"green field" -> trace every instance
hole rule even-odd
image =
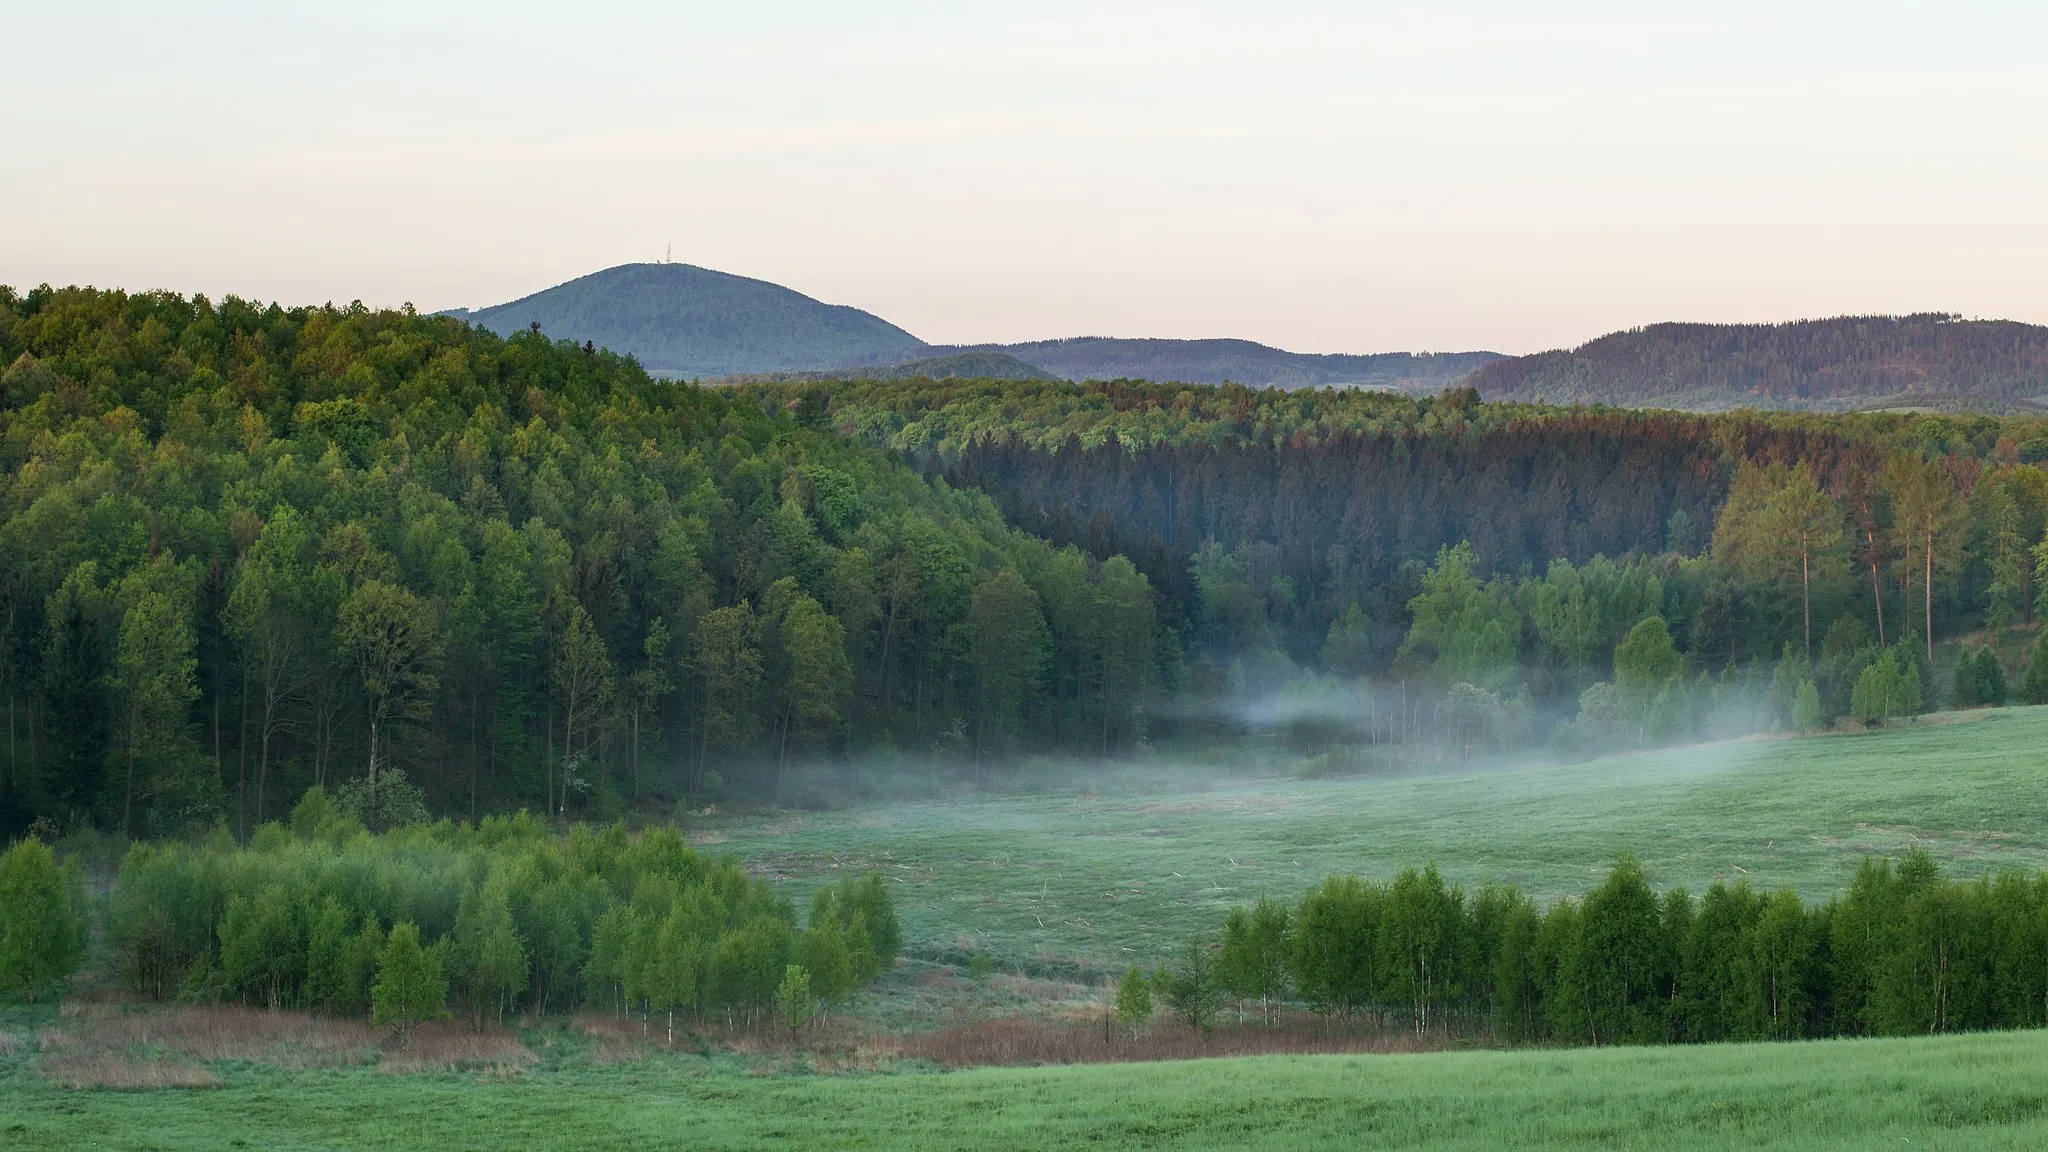
[[[1660,886],[1746,879],[1760,888],[1791,884],[1809,899],[1823,899],[1847,882],[1862,855],[1924,846],[1954,875],[2048,863],[2048,707],[1945,716],[1886,731],[1806,737],[1763,737],[1556,766],[1475,769],[1432,775],[1323,782],[1226,780],[1206,769],[1149,793],[1107,788],[1101,793],[983,796],[818,813],[730,819],[692,830],[694,839],[743,856],[756,869],[804,887],[855,868],[881,867],[895,879],[910,954],[932,956],[979,949],[1001,963],[1077,962],[1089,968],[1158,961],[1186,933],[1215,928],[1225,907],[1267,893],[1291,899],[1327,874],[1352,871],[1385,878],[1404,866],[1435,862],[1450,879],[1472,886],[1488,879],[1518,883],[1542,898],[1580,892],[1596,883],[1618,851],[1634,851]]]
[[[869,1076],[743,1076],[705,1071],[689,1061],[541,1069],[508,1079],[456,1073],[391,1077],[370,1068],[289,1073],[245,1066],[226,1068],[220,1089],[83,1095],[40,1086],[20,1074],[0,1079],[0,1148],[67,1149],[437,1149],[791,1148],[983,1149],[1102,1148],[1585,1148],[2033,1148],[2048,1143],[2048,1033],[2011,1033],[1925,1039],[1651,1049],[1450,1053],[1417,1056],[1297,1057]]]
[[[1882,732],[1738,741],[1557,766],[1480,767],[1433,774],[1327,782],[1228,779],[1209,771],[1132,773],[1098,791],[956,797],[818,813],[735,816],[695,822],[693,837],[799,889],[873,866],[892,876],[912,955],[845,1023],[859,1057],[831,1058],[786,1051],[697,1055],[615,1049],[559,1022],[498,1040],[499,1055],[405,1070],[367,1046],[345,1061],[202,1054],[148,1043],[115,1052],[128,1070],[161,1057],[218,1087],[137,1092],[61,1090],[38,1071],[53,1050],[37,1030],[91,1031],[94,1019],[57,1020],[48,1008],[0,1019],[0,1148],[998,1148],[1417,1147],[1450,1148],[2028,1148],[2048,1145],[2048,1032],[1768,1045],[1273,1057],[941,1072],[889,1052],[891,1034],[979,1014],[1062,1012],[1100,995],[1093,978],[1133,959],[1153,964],[1185,933],[1212,930],[1223,907],[1267,892],[1290,898],[1331,871],[1379,875],[1433,860],[1455,881],[1510,880],[1545,898],[1589,888],[1618,850],[1634,850],[1663,885],[1743,878],[1825,899],[1867,854],[1925,846],[1952,875],[2042,865],[2048,841],[2048,707],[1948,716]],[[1007,967],[1077,980],[958,979],[942,967],[973,950]]]

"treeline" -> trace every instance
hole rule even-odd
[[[1867,857],[1844,894],[1815,906],[1786,888],[1768,893],[1718,882],[1698,897],[1681,888],[1656,892],[1632,858],[1623,858],[1593,891],[1542,908],[1517,888],[1489,885],[1469,895],[1431,869],[1407,869],[1385,884],[1354,877],[1331,877],[1292,907],[1268,900],[1230,911],[1219,945],[1193,941],[1159,983],[1182,1018],[1205,1027],[1223,1006],[1300,1004],[1323,1015],[1431,1030],[1472,1030],[1516,1041],[1562,1044],[1676,1043],[1929,1033],[2044,1026],[2048,1014],[2048,875],[2010,872],[1973,881],[1944,881],[1929,857],[1917,850],[1899,862]]]
[[[1660,403],[1722,407],[1949,394],[2030,399],[2048,390],[2048,328],[2008,321],[1965,321],[1959,316],[1935,313],[1900,316],[1854,316],[1768,325],[1667,323],[1609,334],[1570,351],[1554,351],[1488,363],[1463,381],[1489,398],[1621,404]]]
[[[125,985],[156,1000],[236,1002],[387,1020],[400,1028],[458,1010],[480,1025],[510,1012],[556,1013],[583,1006],[665,1016],[671,1037],[676,1018],[754,1024],[781,1015],[796,1022],[840,1005],[894,963],[902,939],[891,897],[878,875],[818,889],[801,928],[789,900],[730,860],[701,858],[668,826],[628,837],[618,825],[596,831],[579,824],[560,837],[524,813],[461,825],[444,822],[371,835],[314,789],[295,808],[288,824],[266,823],[244,848],[225,838],[137,845],[126,854],[108,901],[105,934]]]
[[[560,816],[608,818],[628,806],[777,795],[793,765],[848,756],[945,757],[983,772],[1031,752],[1123,753],[1145,739],[1146,707],[1178,657],[1147,580],[1122,558],[1056,547],[1007,528],[987,497],[925,480],[893,458],[716,391],[654,381],[631,360],[527,332],[506,340],[453,319],[353,306],[284,309],[240,300],[50,288],[0,292],[0,688],[7,714],[0,768],[0,834],[44,819],[54,834],[86,822],[139,835],[202,832],[220,818],[244,836],[316,784],[376,829],[442,811],[475,816],[525,807]]]
[[[2044,424],[2038,420],[1863,414],[1828,416],[1746,412],[1713,416],[1478,403],[1468,390],[1430,398],[1338,391],[1298,393],[1168,385],[951,382],[920,388],[874,383],[758,391],[757,399],[920,457],[955,482],[994,493],[1012,522],[1055,541],[1132,557],[1150,578],[1183,638],[1190,690],[1216,700],[1260,684],[1310,692],[1304,672],[1367,684],[1375,707],[1433,714],[1460,683],[1491,693],[1510,714],[1519,696],[1532,716],[1571,719],[1588,689],[1615,676],[1612,654],[1639,622],[1662,619],[1698,712],[1731,710],[1696,682],[1744,682],[1744,712],[1773,684],[1788,641],[1804,663],[1790,684],[1814,683],[1825,719],[1852,714],[1855,682],[1910,633],[1924,651],[1892,657],[1901,678],[1918,674],[1925,707],[1942,703],[1953,678],[1935,639],[2031,625],[2042,582]],[[1772,707],[1789,726],[1792,697]]]

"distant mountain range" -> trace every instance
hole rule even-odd
[[[1193,383],[1231,382],[1287,388],[1347,385],[1435,391],[1501,357],[1493,352],[1345,354],[1309,354],[1290,352],[1242,339],[1168,339],[1080,337],[1015,344],[970,346],[970,350],[998,350],[1064,379],[1075,380],[1124,378]]]
[[[1497,360],[1464,380],[1485,398],[1716,410],[1740,407],[1857,408],[1903,407],[1997,409],[2032,408],[2048,393],[2048,328],[2007,321],[1968,321],[1946,314],[1859,316],[1764,325],[1661,324],[1609,334],[1574,349]]]
[[[2048,394],[2048,328],[2006,321],[1968,321],[1946,314],[1847,317],[1767,325],[1660,324],[1609,334],[1576,348],[1510,358],[1488,352],[1305,355],[1239,339],[1146,339],[1085,337],[1014,344],[932,345],[865,310],[822,302],[773,283],[684,264],[622,264],[505,304],[446,312],[505,335],[535,324],[548,334],[632,354],[657,375],[691,378],[854,378],[1136,379],[1281,387],[1362,386],[1432,393],[1455,383],[1475,387],[1484,398],[1714,410],[1740,407],[2036,409]]]
[[[636,356],[647,369],[663,375],[696,378],[787,376],[830,378],[982,377],[1016,379],[1141,379],[1286,387],[1360,385],[1434,391],[1500,356],[1494,353],[1325,355],[1295,353],[1244,340],[1128,339],[1089,337],[1008,345],[934,346],[863,310],[819,301],[779,285],[685,264],[622,264],[502,305],[444,312],[505,335],[535,324],[551,336],[587,342]]]

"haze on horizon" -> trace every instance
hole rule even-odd
[[[1764,321],[1846,313],[1939,310],[2048,323],[2048,68],[2048,7],[2011,0],[1866,3],[1733,0],[1705,10],[1604,0],[1275,5],[1037,4],[1014,10],[914,2],[601,5],[366,3],[301,9],[236,0],[179,7],[115,1],[14,10],[0,97],[13,112],[0,177],[0,284],[70,283],[441,308],[495,304],[615,263],[673,256],[867,309],[932,342],[1014,341],[1072,335],[1241,336],[1300,351],[1538,350],[1657,320]]]

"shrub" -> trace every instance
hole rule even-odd
[[[805,969],[797,964],[785,965],[783,977],[776,991],[776,1003],[784,1024],[793,1032],[805,1026],[815,1014],[816,1002],[811,990],[811,981]]]
[[[84,955],[88,926],[84,912],[82,885],[74,871],[59,867],[48,845],[32,836],[17,843],[0,857],[0,993],[15,993],[32,1002],[46,992],[61,990]]]
[[[422,949],[416,924],[404,920],[393,927],[379,960],[376,981],[372,994],[374,1025],[394,1024],[402,1045],[414,1024],[449,1017],[446,1005],[447,983],[438,949]]]
[[[1114,1004],[1115,1018],[1135,1035],[1150,1019],[1154,1011],[1151,982],[1134,963],[1129,968],[1116,987]]]

